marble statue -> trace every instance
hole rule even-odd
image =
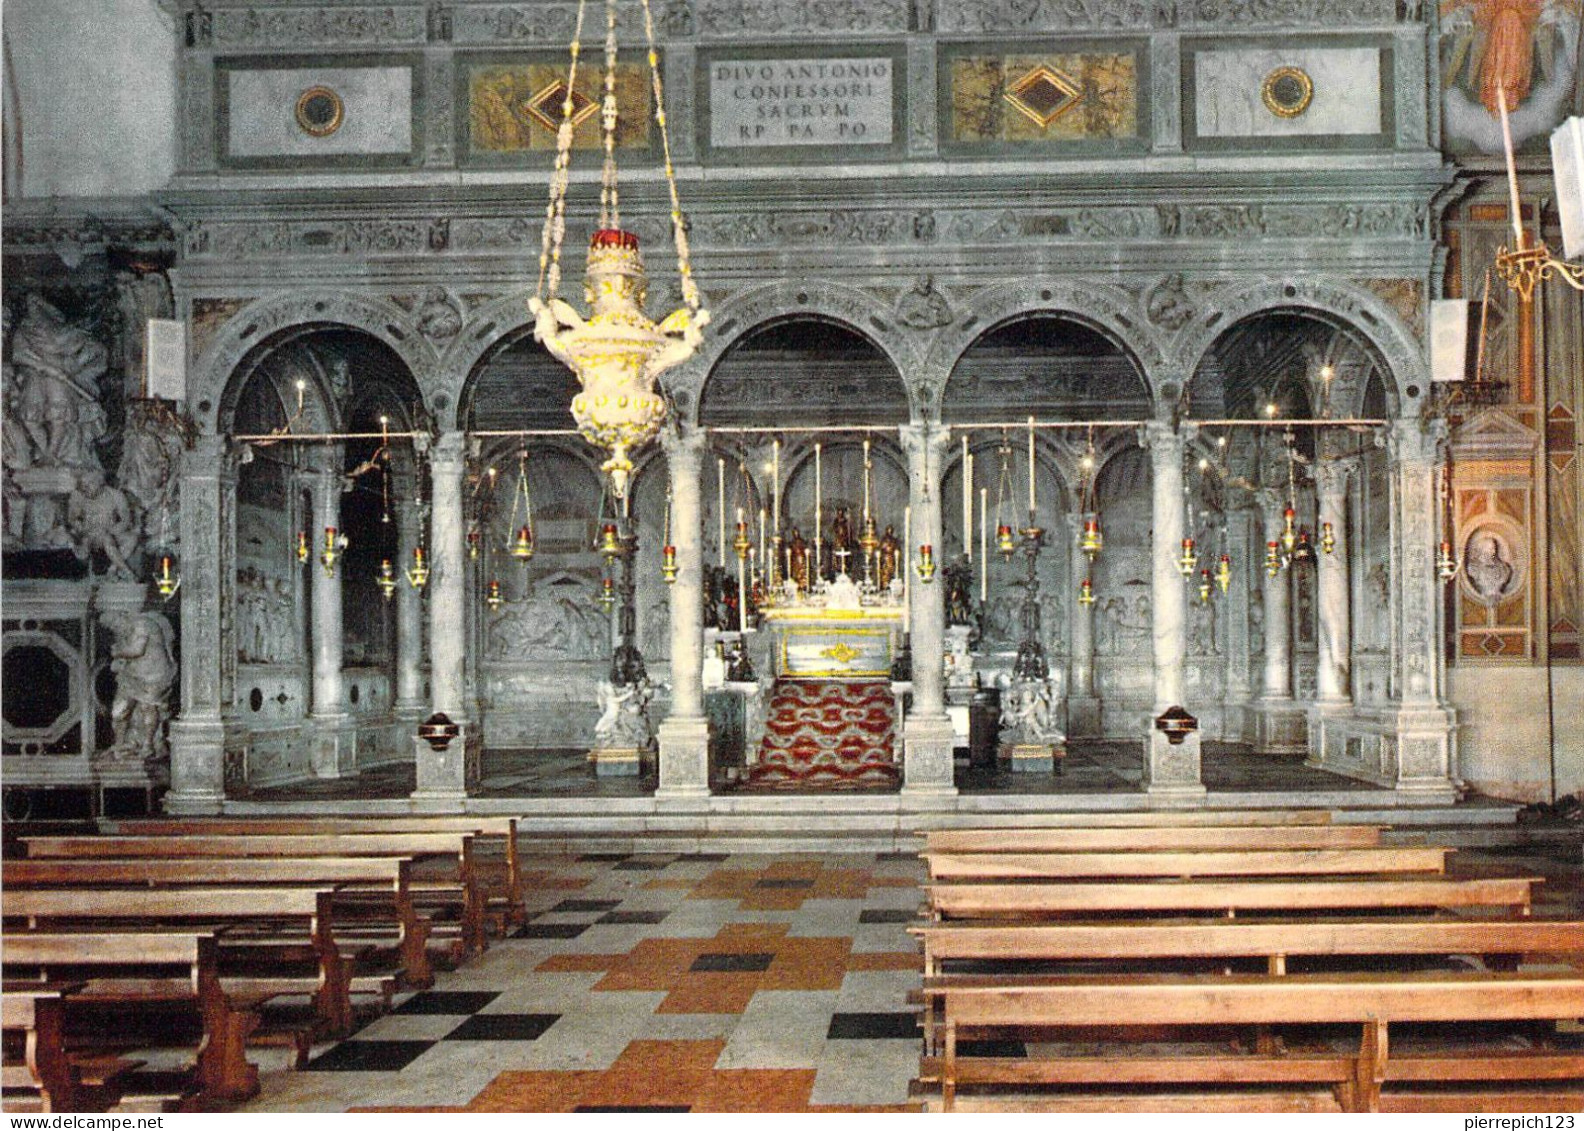
[[[93,445],[106,431],[105,415],[100,405],[97,382],[108,366],[108,350],[82,328],[69,324],[59,310],[37,294],[29,294],[25,313],[10,339],[12,374],[15,385],[11,406],[20,421],[27,448],[22,466],[53,467],[100,467]]]
[[[180,475],[184,440],[181,432],[152,411],[129,411],[118,477],[120,487],[135,504],[142,523],[142,535],[151,544],[158,543],[160,548],[174,549],[179,541],[178,522]]]
[[[1055,724],[1054,708],[1050,683],[1040,680],[1015,680],[1003,691],[1000,736],[1002,745],[1015,746],[1048,745],[1065,740]]]
[[[1482,601],[1494,603],[1510,595],[1515,572],[1511,551],[1505,547],[1502,536],[1489,529],[1478,531],[1468,539],[1465,551],[1464,570],[1470,586]]]
[[[170,715],[169,694],[177,674],[171,625],[160,613],[113,609],[101,614],[101,623],[115,635],[110,650],[116,686],[111,709],[113,744],[103,755],[109,760],[143,762],[166,755],[163,725]]]
[[[898,575],[898,565],[900,558],[901,548],[893,526],[888,524],[880,541],[878,553],[878,569],[877,584],[880,589],[887,590]]]
[[[898,320],[910,328],[922,330],[935,329],[949,324],[954,319],[950,306],[939,290],[935,288],[933,275],[925,274],[901,297],[896,308]]]
[[[103,471],[95,465],[77,472],[76,486],[67,501],[67,523],[76,540],[75,550],[79,557],[90,561],[94,550],[102,551],[109,561],[111,575],[124,580],[131,580],[135,574],[129,561],[139,544],[139,529],[126,494],[107,483]]]
[[[647,707],[653,697],[654,687],[647,679],[634,684],[618,686],[607,680],[601,680],[597,688],[597,700],[601,714],[595,725],[595,747],[604,750],[645,749],[651,742],[652,730],[647,714]]]
[[[798,527],[793,527],[789,546],[790,574],[799,589],[806,591],[809,587],[810,579],[809,574],[808,547]]]

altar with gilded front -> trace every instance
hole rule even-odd
[[[881,590],[859,587],[843,574],[813,593],[798,591],[795,586],[787,585],[777,601],[761,610],[761,627],[772,633],[774,673],[778,679],[833,679],[866,680],[889,679],[908,625],[900,584]]]

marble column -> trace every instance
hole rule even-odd
[[[910,588],[913,702],[903,728],[904,759],[902,797],[922,802],[954,796],[953,771],[954,730],[945,709],[944,688],[945,606],[940,576],[926,584],[915,573]],[[927,423],[902,426],[899,439],[909,464],[909,504],[912,509],[912,544],[903,548],[906,569],[915,567],[920,545],[934,546],[937,561],[941,560],[942,516],[940,502],[942,458],[951,438],[948,429]]]
[[[1080,546],[1083,514],[1068,516],[1067,522],[1071,561],[1071,577],[1066,599],[1072,606],[1067,703],[1067,737],[1098,737],[1101,732],[1101,705],[1095,691],[1094,646],[1094,605],[1085,605],[1077,601],[1082,580],[1091,576],[1093,565]]]
[[[1280,542],[1285,527],[1284,512],[1289,502],[1284,490],[1262,487],[1256,494],[1262,517],[1263,533],[1257,560],[1263,578],[1264,650],[1260,698],[1254,706],[1254,739],[1257,749],[1268,752],[1290,753],[1302,751],[1307,745],[1307,717],[1293,699],[1291,619],[1291,567],[1280,568],[1273,576],[1265,566],[1266,549],[1271,541]]]
[[[409,498],[397,504],[395,515],[397,526],[397,560],[392,564],[398,578],[395,598],[396,612],[396,661],[395,714],[400,724],[409,732],[427,714],[423,684],[424,641],[423,636],[423,590],[414,587],[407,581],[406,572],[412,565],[415,549],[421,545],[422,513],[417,503]]]
[[[171,782],[162,804],[172,814],[214,814],[220,812],[226,795],[227,711],[233,706],[235,645],[221,611],[233,600],[236,469],[224,436],[200,436],[183,458],[180,498],[180,612],[181,620],[180,711],[170,726]]]
[[[1225,596],[1227,664],[1225,703],[1229,740],[1250,741],[1253,731],[1246,727],[1245,716],[1254,692],[1250,632],[1250,607],[1253,591],[1261,571],[1261,552],[1256,549],[1255,524],[1259,522],[1258,512],[1252,509],[1239,509],[1229,512],[1227,524],[1227,551],[1232,559],[1232,581]]]
[[[1157,717],[1169,708],[1185,708],[1186,614],[1185,582],[1175,563],[1186,528],[1183,463],[1186,434],[1158,420],[1142,427],[1142,438],[1150,453],[1152,468],[1152,628],[1154,691],[1153,714]],[[1201,733],[1196,729],[1174,745],[1151,719],[1145,745],[1144,788],[1152,794],[1204,794],[1200,771]]]
[[[1437,488],[1447,427],[1443,421],[1421,422],[1417,417],[1394,422],[1387,441],[1393,462],[1393,608],[1397,623],[1393,683],[1400,701],[1395,720],[1392,756],[1384,760],[1393,786],[1417,800],[1444,801],[1456,797],[1452,779],[1456,772],[1456,716],[1445,701],[1443,602],[1447,587],[1436,574],[1435,557],[1439,539],[1440,507]]]
[[[463,493],[466,436],[459,432],[443,432],[430,450],[431,506],[429,601],[429,655],[432,711],[448,716],[462,731],[445,749],[435,750],[424,740],[414,738],[417,786],[413,798],[454,803],[465,797],[477,775],[479,740],[476,721],[470,717],[465,694],[467,571]]]
[[[678,572],[670,594],[670,653],[672,696],[669,716],[658,725],[659,769],[655,799],[695,803],[709,795],[709,725],[704,713],[702,675],[703,651],[703,553],[701,487],[700,476],[705,437],[700,430],[667,430],[661,435],[666,454],[671,494],[672,544],[676,547]]]
[[[341,530],[340,511],[342,488],[343,450],[338,443],[317,454],[324,464],[305,477],[311,498],[310,548],[311,606],[310,636],[312,664],[311,727],[312,771],[317,778],[332,779],[356,772],[356,726],[348,712],[343,677],[343,581],[346,565],[339,559],[328,572],[320,561],[326,529]]]
[[[1318,507],[1317,543],[1328,523],[1336,544],[1329,554],[1316,544],[1318,619],[1318,653],[1317,688],[1319,701],[1325,705],[1351,704],[1351,626],[1349,564],[1349,543],[1346,530],[1348,481],[1353,468],[1349,461],[1323,460],[1315,466]]]

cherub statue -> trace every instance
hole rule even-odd
[[[530,299],[529,308],[535,319],[535,338],[578,376],[582,391],[573,401],[573,414],[584,437],[613,453],[601,469],[609,473],[616,496],[624,497],[632,466],[629,452],[652,438],[666,415],[666,401],[653,390],[656,377],[692,357],[702,342],[701,328],[709,322],[709,311],[689,305],[676,309],[657,325],[645,315],[646,278],[636,235],[618,230],[595,231],[589,251],[584,294],[592,312],[586,320],[568,303],[556,297]]]
[[[160,613],[112,609],[101,614],[101,622],[115,635],[110,650],[116,686],[111,709],[113,743],[105,755],[112,759],[143,762],[166,754],[162,726],[170,714],[168,698],[178,670],[172,648],[173,633],[170,624]]]
[[[139,539],[139,528],[125,493],[107,483],[103,471],[96,467],[87,467],[77,471],[77,485],[67,502],[67,524],[77,539],[76,551],[79,557],[90,558],[94,550],[101,550],[109,560],[111,575],[130,580],[135,575],[128,559],[136,551]]]

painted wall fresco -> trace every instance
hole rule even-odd
[[[1545,149],[1550,131],[1577,109],[1581,0],[1441,0],[1444,143],[1449,152],[1460,154],[1496,154],[1503,150],[1496,92],[1507,89],[1514,142],[1521,148]]]
[[[468,120],[468,147],[473,154],[500,154],[554,150],[561,109],[560,84],[564,84],[566,73],[564,62],[547,63],[475,64],[467,73]],[[617,123],[616,138],[618,148],[648,148],[652,124],[652,99],[647,68],[636,64],[618,64],[616,75],[617,101],[623,112]],[[575,149],[598,149],[601,145],[599,102],[603,93],[603,77],[598,67],[581,67],[575,85],[577,107],[573,144]]]
[[[1003,55],[962,55],[948,60],[947,71],[951,103],[950,139],[956,142],[1054,143],[1135,138],[1139,132],[1139,68],[1136,53],[1094,52]],[[1040,80],[1042,70],[1052,77]]]

